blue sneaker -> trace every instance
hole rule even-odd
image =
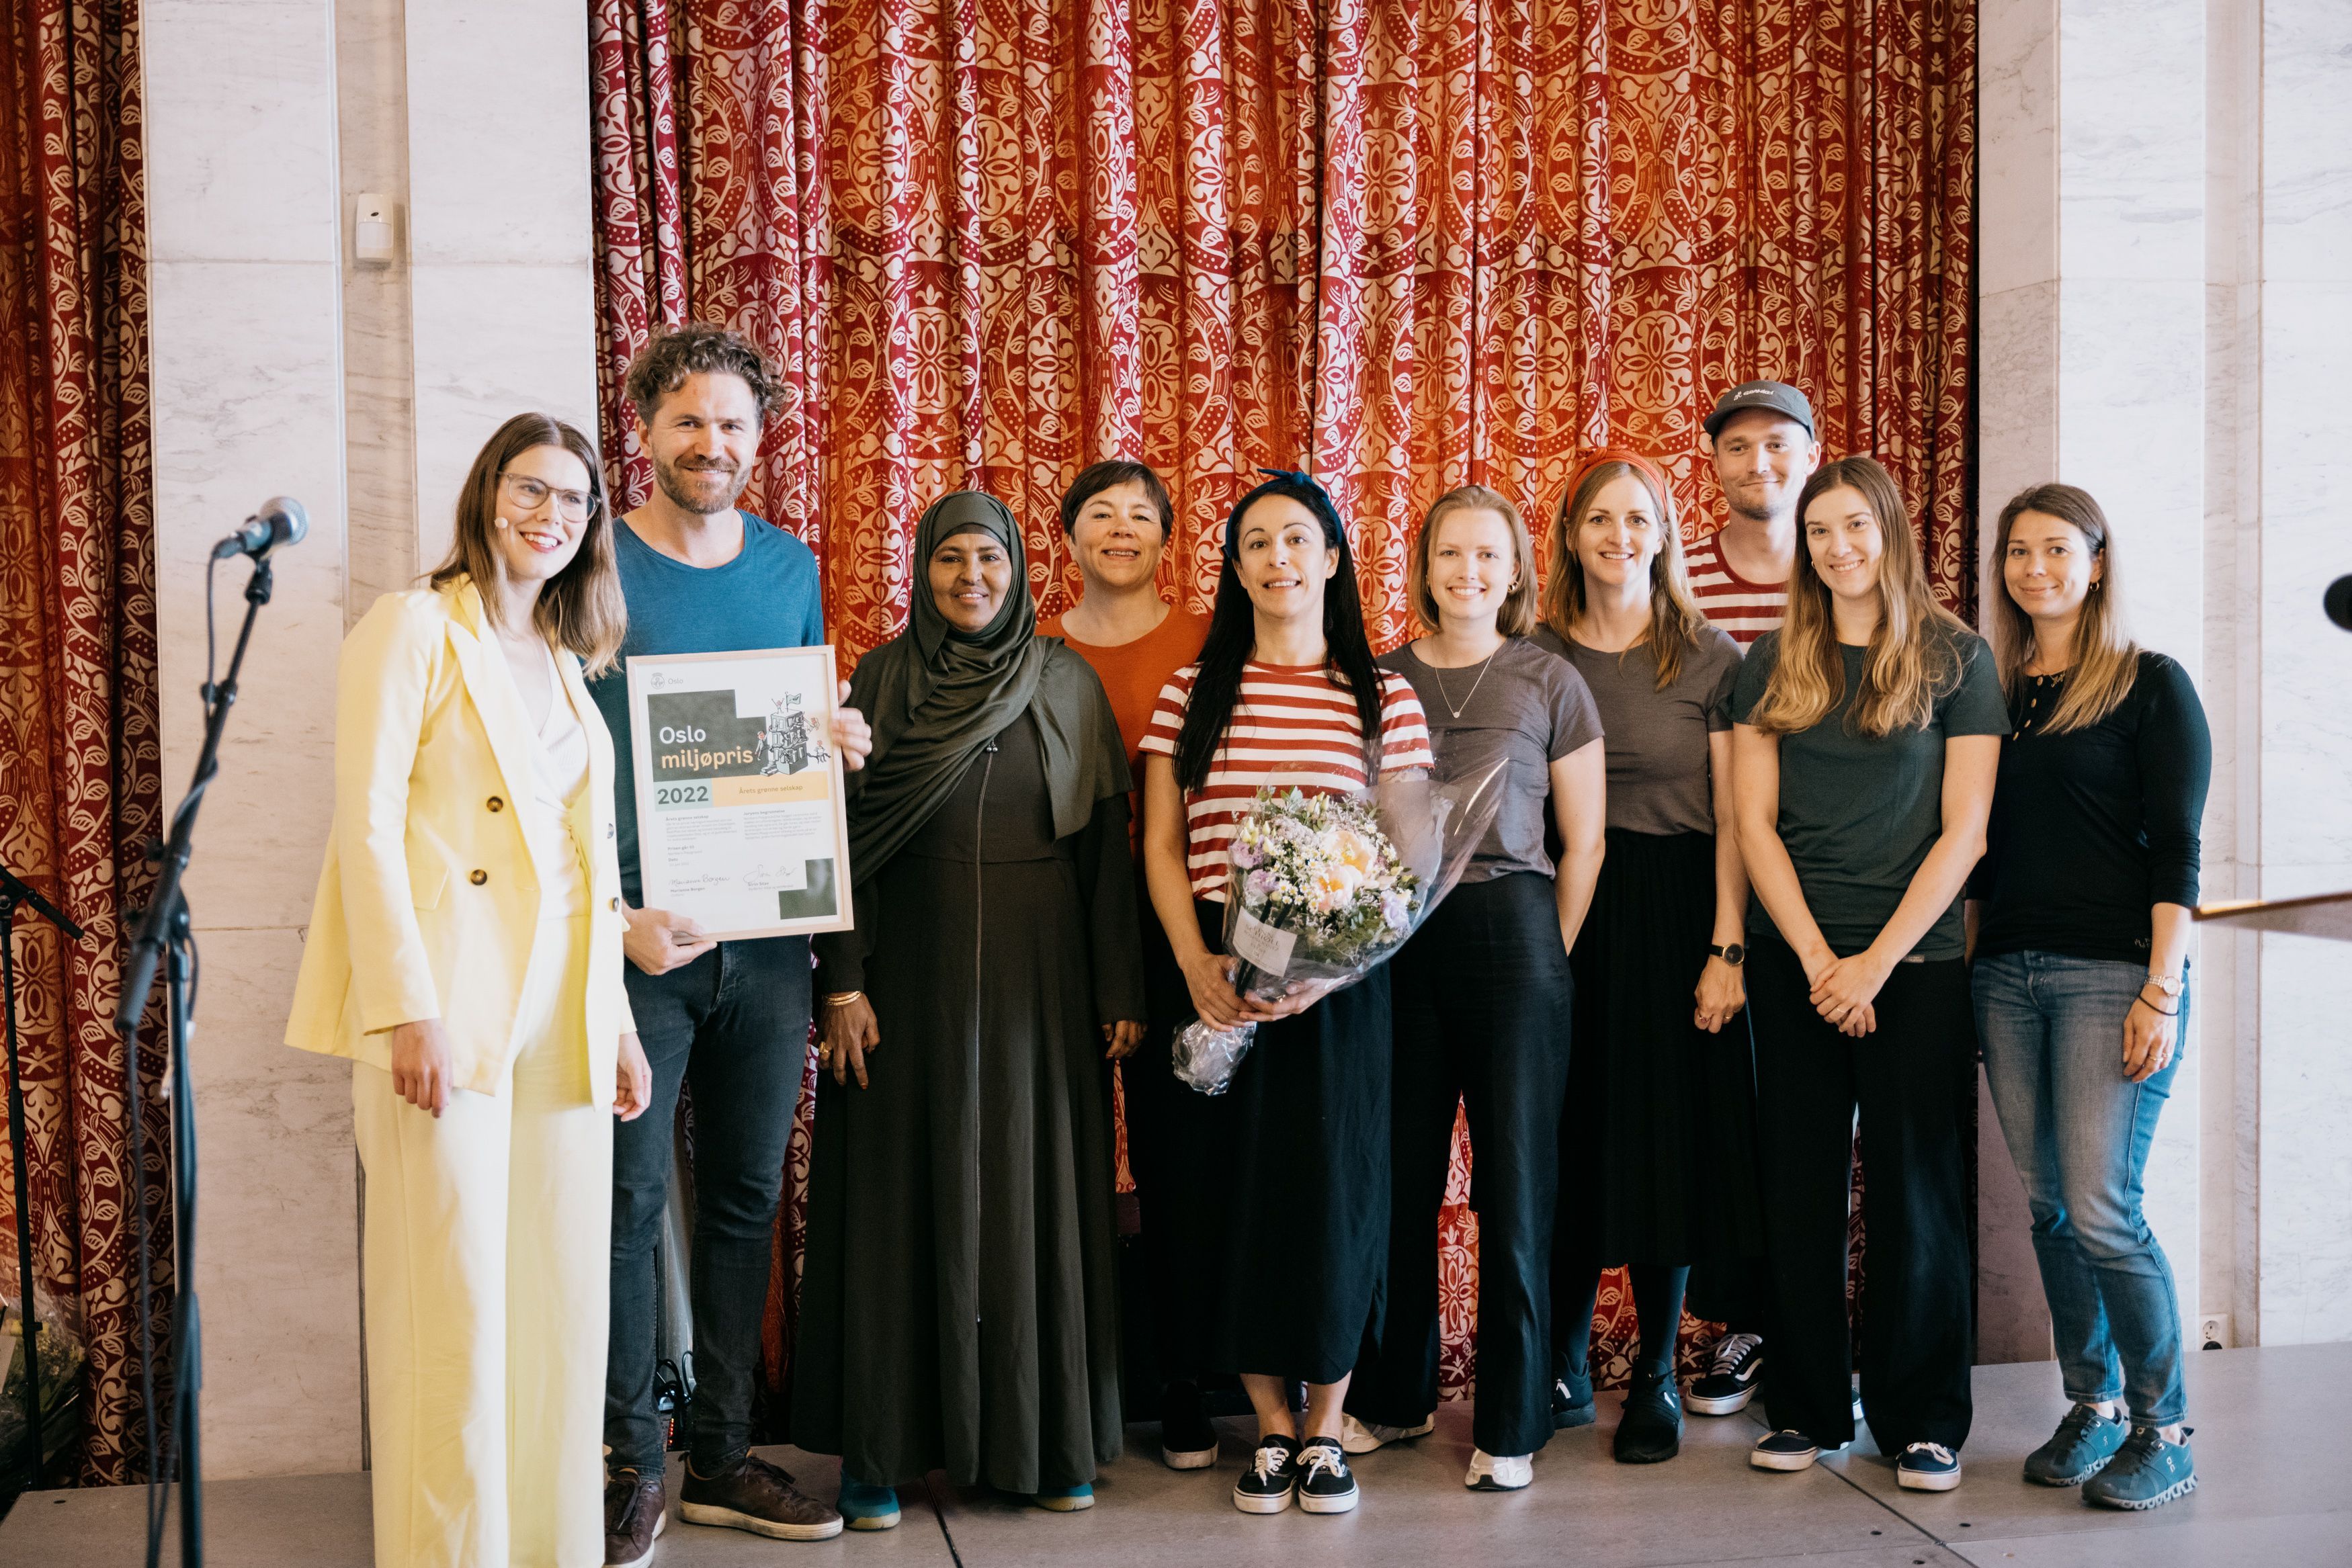
[[[844,1472],[836,1507],[850,1530],[880,1531],[896,1527],[900,1521],[900,1511],[896,1488],[857,1481]]]
[[[1930,1491],[1945,1491],[1956,1489],[1962,1480],[1962,1466],[1955,1452],[1939,1443],[1923,1441],[1907,1444],[1897,1459],[1897,1482],[1903,1489]]]
[[[2024,1461],[2023,1479],[2030,1483],[2054,1488],[2079,1486],[2101,1471],[2123,1446],[2130,1427],[2124,1421],[2105,1416],[2093,1406],[2076,1403],[2063,1419],[2053,1436]]]
[[[1038,1508],[1054,1511],[1075,1512],[1094,1507],[1094,1497],[1089,1483],[1073,1487],[1058,1489],[1043,1489],[1034,1495],[1034,1501]]]
[[[2158,1427],[2135,1425],[2110,1465],[2083,1486],[2084,1501],[2098,1506],[2132,1511],[2152,1510],[2194,1490],[2198,1482],[2188,1442],[2167,1442]],[[2184,1428],[2184,1439],[2191,1429]]]

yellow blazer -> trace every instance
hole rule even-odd
[[[463,580],[450,589],[387,592],[343,642],[338,675],[335,810],[285,1043],[390,1069],[390,1030],[404,1022],[440,1018],[452,1041],[455,1085],[490,1094],[515,1049],[520,998],[541,932],[541,891],[519,804],[531,800],[533,735],[474,586]],[[586,1052],[594,1098],[611,1103],[619,1038],[635,1028],[624,985],[620,884],[614,832],[614,745],[572,653],[558,653],[555,663],[591,744],[588,783],[572,809],[572,831],[588,852],[591,904]]]

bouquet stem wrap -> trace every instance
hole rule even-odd
[[[1334,990],[1359,980],[1399,950],[1456,883],[1498,811],[1507,765],[1498,761],[1477,772],[1440,784],[1423,776],[1386,779],[1359,794],[1313,793],[1276,781],[1261,788],[1235,831],[1226,891],[1224,940],[1238,996],[1276,1002],[1307,986]],[[1171,1041],[1171,1067],[1180,1081],[1206,1095],[1224,1093],[1255,1040],[1255,1022],[1223,1030],[1196,1019]]]

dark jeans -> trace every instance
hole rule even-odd
[[[812,984],[808,944],[803,936],[727,942],[679,969],[656,977],[625,967],[627,991],[652,1074],[652,1102],[642,1117],[616,1125],[614,1162],[611,1313],[604,1426],[610,1467],[658,1473],[665,1456],[654,1392],[656,1286],[655,1259],[673,1161],[673,1135],[681,1082],[693,1083],[695,1208],[690,1288],[697,1387],[692,1403],[691,1460],[698,1472],[712,1476],[738,1462],[748,1449],[773,1239],[794,1115],[807,1059]]]
[[[2125,1019],[2146,981],[2146,963],[2087,959],[2035,950],[1985,957],[1975,966],[1974,988],[1990,1095],[2033,1216],[2032,1237],[2044,1284],[2065,1394],[2078,1404],[2126,1398],[2136,1422],[2166,1427],[2184,1419],[2183,1334],[2174,1275],[2143,1211],[2143,1177],[2156,1126],[2180,1064],[2179,1049],[2165,1068],[2137,1084],[2126,1078],[2121,1059]],[[2185,1040],[2189,997],[2186,986],[2175,1002]]]
[[[1881,1451],[1891,1454],[1917,1440],[1959,1449],[1971,1423],[1972,1291],[1963,1140],[1974,1085],[1976,1041],[1968,977],[1961,959],[1898,964],[1874,1000],[1875,1031],[1856,1040],[1841,1034],[1814,1010],[1801,965],[1783,943],[1759,942],[1747,963],[1758,1066],[1759,1148],[1772,1276],[1770,1364],[1763,1386],[1770,1423],[1832,1447],[1852,1440],[1851,1349],[1845,1296],[1852,1138],[1857,1107],[1865,1170],[1864,1213],[1870,1259],[1862,1306],[1861,1385],[1866,1420]]]
[[[1346,1397],[1346,1409],[1369,1424],[1412,1426],[1429,1417],[1437,1404],[1439,1343],[1438,1235],[1458,1102],[1465,1107],[1473,1152],[1472,1206],[1478,1215],[1477,1386],[1473,1440],[1489,1454],[1517,1456],[1540,1450],[1551,1437],[1549,1271],[1558,1173],[1558,1129],[1567,1072],[1572,983],[1550,878],[1524,872],[1456,887],[1393,961],[1392,1150],[1388,1304],[1381,1335],[1367,1340]]]

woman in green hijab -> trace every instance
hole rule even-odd
[[[843,1456],[841,1510],[851,1529],[887,1529],[899,1518],[894,1488],[941,1468],[958,1484],[985,1483],[1065,1511],[1091,1506],[1093,1474],[1120,1449],[1111,1141],[1099,1056],[1139,1039],[1144,1010],[1128,822],[1129,771],[1114,716],[1094,671],[1056,639],[1037,638],[1019,529],[1003,504],[979,492],[953,492],[925,512],[916,540],[917,580],[907,630],[859,663],[850,704],[871,716],[875,748],[865,770],[846,776],[856,929],[818,937],[821,1055],[792,1425],[798,1446]]]

